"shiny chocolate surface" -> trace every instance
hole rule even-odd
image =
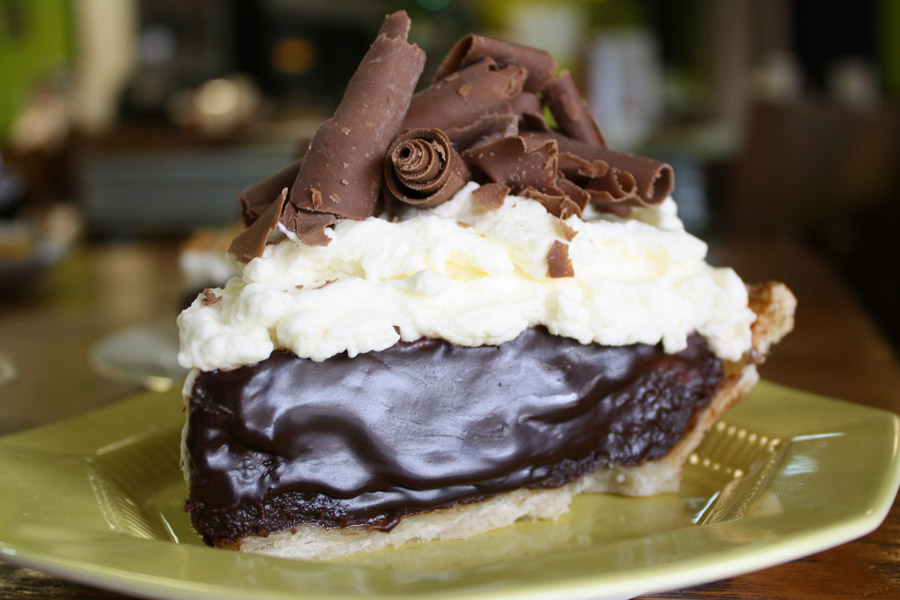
[[[390,530],[403,515],[480,499],[521,487],[557,487],[607,465],[634,465],[664,456],[681,438],[696,410],[709,402],[722,376],[722,362],[714,357],[703,338],[693,335],[686,350],[669,356],[658,347],[638,344],[620,347],[585,345],[535,327],[501,346],[457,347],[441,340],[425,339],[350,358],[343,354],[318,363],[280,351],[256,365],[231,370],[199,373],[191,393],[187,442],[191,471],[189,510],[194,524],[208,542],[228,543],[247,534],[261,535],[305,523],[333,526],[363,525]]]

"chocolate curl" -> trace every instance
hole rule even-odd
[[[248,262],[254,258],[262,256],[270,233],[277,227],[280,216],[287,200],[288,188],[284,187],[276,197],[274,202],[270,202],[266,210],[253,221],[251,225],[233,240],[229,248],[228,252],[234,255],[241,262]]]
[[[469,149],[463,153],[464,160],[493,182],[502,183],[510,187],[514,193],[537,200],[553,215],[563,218],[573,214],[581,215],[591,196],[584,190],[559,175],[557,144],[553,138],[536,136],[526,137],[517,136]]]
[[[571,156],[588,163],[593,162],[599,169],[601,161],[610,167],[605,173],[582,182],[575,178],[575,182],[583,186],[591,195],[591,202],[598,208],[619,214],[629,214],[622,207],[651,206],[660,204],[674,190],[674,172],[669,164],[649,158],[611,150],[592,145],[557,134],[547,135],[532,133],[522,134],[527,138],[552,139],[557,142],[561,156],[571,155],[561,162],[570,166]]]
[[[303,136],[295,141],[295,157],[298,161],[302,161],[302,160],[308,152],[313,139],[307,136]]]
[[[449,200],[470,178],[469,170],[445,133],[438,129],[414,129],[401,134],[388,149],[384,163],[384,178],[386,186],[392,195],[403,202],[422,208],[431,208]]]
[[[591,194],[593,203],[601,207],[610,203],[628,202],[629,206],[654,206],[659,204],[670,195],[674,187],[674,174],[670,165],[645,157],[617,152],[603,159],[610,165],[610,169],[604,176],[591,180],[585,189]]]
[[[289,188],[295,180],[300,169],[301,158],[270,176],[244,189],[239,195],[239,201],[241,205],[241,215],[245,226],[249,226],[261,216],[273,202],[284,188]]]
[[[552,133],[553,131],[547,123],[544,117],[541,101],[536,94],[524,92],[514,98],[510,104],[510,110],[519,116],[520,122],[520,129],[530,131],[545,133]]]
[[[561,152],[559,156],[559,168],[566,178],[577,183],[581,180],[585,185],[591,179],[603,177],[609,170],[609,166],[605,161],[597,159],[586,159],[568,152]]]
[[[565,70],[547,84],[543,91],[544,100],[556,120],[560,132],[573,139],[604,148],[606,144],[598,126],[589,111],[569,71]]]
[[[531,115],[539,118],[543,121],[543,111],[541,101],[537,94],[524,91],[510,100],[510,110],[521,117],[527,115]]]
[[[406,40],[411,26],[411,20],[405,11],[400,10],[386,16],[378,33],[383,34],[392,39]]]
[[[471,123],[448,130],[446,134],[456,149],[463,150],[518,134],[519,116],[511,113],[491,113],[483,116]]]
[[[418,93],[412,98],[402,129],[436,128],[447,131],[463,127],[488,114],[502,112],[507,103],[520,92],[527,75],[524,68],[512,65],[500,67],[490,58],[484,58],[479,62],[453,73]]]
[[[434,81],[439,81],[447,76],[483,59],[488,56],[501,66],[510,64],[525,67],[529,73],[523,89],[530,92],[539,92],[557,69],[557,63],[548,52],[530,47],[473,34],[469,34],[457,42],[447,55],[434,76]]]
[[[382,163],[387,148],[399,132],[416,84],[424,66],[425,54],[419,47],[405,42],[410,20],[403,11],[387,16],[377,37],[349,82],[342,100],[333,117],[319,126],[291,190],[290,202],[296,210],[281,222],[292,231],[299,226],[298,218],[308,212],[324,212],[356,220],[364,219],[374,213],[381,185]]]
[[[485,174],[491,181],[506,184],[516,194],[530,187],[540,191],[557,191],[555,184],[558,177],[558,147],[554,140],[547,138],[524,138],[517,135],[464,151],[463,156],[467,163]]]

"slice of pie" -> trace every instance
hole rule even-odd
[[[240,273],[223,287],[206,289],[179,318],[182,365],[192,369],[184,388],[187,416],[182,448],[191,523],[209,545],[295,558],[329,558],[417,541],[467,537],[525,519],[552,519],[564,513],[576,492],[605,492],[641,496],[677,491],[683,464],[717,418],[751,391],[768,350],[792,328],[795,300],[784,284],[745,285],[732,270],[706,264],[706,244],[684,231],[671,195],[675,175],[665,163],[609,150],[569,76],[542,51],[471,35],[462,40],[439,68],[439,80],[413,95],[425,54],[405,40],[410,23],[403,12],[389,15],[333,118],[322,124],[303,159],[243,192],[241,201],[247,228],[230,246]],[[544,120],[545,109],[554,115],[555,128]]]

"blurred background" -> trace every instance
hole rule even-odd
[[[79,307],[102,305],[101,313],[113,323],[136,322],[169,300],[171,287],[188,294],[206,279],[222,278],[221,267],[194,260],[201,272],[194,281],[184,249],[225,248],[238,214],[237,192],[285,165],[339,101],[344,87],[387,12],[405,8],[413,18],[412,37],[430,56],[424,82],[456,39],[471,31],[545,48],[576,76],[611,148],[667,159],[676,169],[676,200],[688,229],[707,239],[792,239],[814,250],[838,272],[896,348],[900,346],[898,230],[900,215],[900,1],[857,0],[851,5],[805,0],[605,0],[601,1],[351,0],[0,0],[0,319],[7,331],[44,326],[23,307],[60,293],[59,311],[78,314]],[[169,263],[148,262],[140,247],[172,248]],[[21,360],[40,360],[37,349]],[[72,292],[87,280],[90,289]]]

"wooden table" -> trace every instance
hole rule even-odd
[[[176,315],[180,288],[175,245],[155,243],[82,247],[33,287],[0,294],[0,353],[11,356],[19,369],[15,380],[0,388],[0,434],[11,433],[113,402],[136,391],[135,386],[103,379],[91,368],[89,354],[93,345],[114,330]],[[900,413],[900,368],[889,347],[847,288],[817,256],[794,242],[783,241],[732,241],[712,245],[711,263],[733,265],[746,281],[778,279],[788,283],[800,300],[796,331],[781,344],[762,370],[763,377],[792,386]],[[648,598],[681,598],[828,599],[900,597],[900,510],[896,502],[885,523],[875,532],[859,540],[810,557],[765,570],[685,590],[653,595]],[[0,562],[0,599],[49,598],[122,598],[117,594],[94,589]],[[46,376],[51,365],[53,377]]]

